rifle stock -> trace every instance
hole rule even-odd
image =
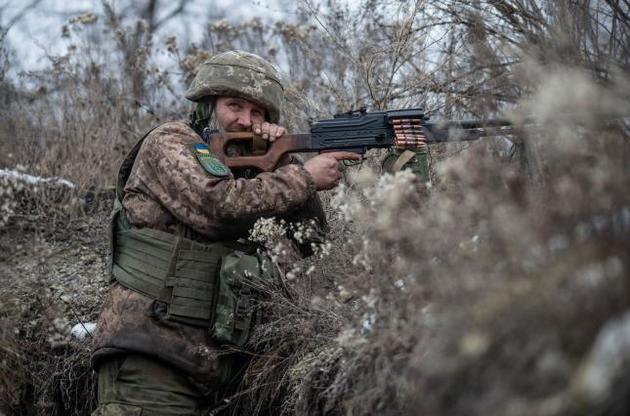
[[[255,136],[250,132],[241,132],[237,133],[217,133],[210,136],[209,145],[211,152],[230,168],[238,169],[241,168],[253,168],[267,172],[274,170],[283,156],[288,153],[295,152],[309,152],[313,151],[311,144],[311,134],[305,134],[283,135],[270,144],[267,141]],[[255,148],[266,148],[264,153],[245,156],[239,156],[231,157],[226,154],[226,150],[229,143],[243,141],[253,142],[254,140],[263,141],[263,145],[254,145]]]

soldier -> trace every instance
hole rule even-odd
[[[124,160],[118,175],[116,203],[112,220],[112,285],[100,315],[92,362],[98,373],[98,407],[92,415],[199,415],[217,403],[230,383],[238,380],[239,356],[229,352],[229,347],[244,347],[253,324],[258,320],[254,297],[249,280],[273,278],[273,268],[264,265],[265,256],[245,240],[249,229],[257,219],[265,216],[314,217],[322,226],[324,219],[315,191],[336,187],[342,177],[337,160],[358,158],[353,153],[339,152],[315,156],[302,165],[286,161],[274,171],[251,176],[232,172],[210,153],[207,143],[213,128],[225,131],[252,131],[271,141],[287,131],[278,124],[283,96],[283,86],[275,67],[258,56],[240,51],[233,51],[215,55],[202,64],[185,97],[197,103],[192,119],[161,124],[143,137]]]

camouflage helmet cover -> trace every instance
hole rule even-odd
[[[234,96],[243,98],[253,102],[265,108],[269,114],[269,121],[277,123],[279,119],[283,97],[283,88],[279,73],[273,65],[257,55],[241,51],[229,51],[212,56],[200,65],[197,73],[185,95],[191,101],[199,102],[210,96]]]

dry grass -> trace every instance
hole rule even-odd
[[[433,180],[429,185],[408,174],[382,175],[376,155],[359,168],[349,169],[345,186],[324,196],[332,232],[314,257],[287,266],[282,286],[270,288],[264,307],[269,315],[250,340],[254,358],[239,392],[224,410],[231,414],[536,415],[627,414],[628,325],[623,314],[630,303],[630,199],[628,106],[628,20],[609,2],[598,4],[599,11],[564,2],[549,3],[544,10],[518,1],[481,2],[476,11],[466,2],[364,2],[356,14],[334,3],[327,12],[308,2],[302,3],[303,23],[211,22],[202,45],[181,45],[170,35],[163,46],[146,25],[108,12],[105,20],[84,16],[71,20],[62,34],[70,46],[66,55],[51,57],[48,69],[13,79],[0,75],[2,107],[0,111],[0,168],[17,168],[46,177],[62,177],[77,185],[71,190],[7,179],[0,182],[0,276],[0,411],[10,414],[88,414],[94,404],[94,379],[88,367],[89,346],[67,340],[70,325],[94,319],[105,287],[106,223],[115,172],[123,155],[146,128],[189,110],[176,96],[207,52],[243,48],[285,65],[291,78],[285,122],[293,130],[305,129],[309,117],[328,117],[332,112],[361,107],[386,108],[426,105],[430,112],[445,117],[492,117],[504,112],[516,121],[533,116],[538,124],[513,136],[515,153],[506,153],[495,140],[432,147]],[[157,69],[153,58],[164,48],[181,68],[179,75]],[[7,70],[10,57],[2,52],[0,71]],[[271,237],[272,251],[280,241]]]
[[[286,414],[515,414],[592,414],[612,404],[626,390],[605,392],[603,402],[589,401],[584,372],[598,373],[597,364],[589,364],[593,346],[604,323],[622,315],[630,299],[628,236],[630,225],[629,199],[624,191],[630,184],[626,169],[629,153],[615,128],[600,132],[596,143],[588,144],[593,136],[567,137],[584,145],[564,147],[545,154],[545,187],[533,186],[516,164],[496,159],[479,145],[439,166],[441,181],[429,191],[410,176],[379,177],[359,172],[352,187],[339,190],[337,211],[344,215],[345,232],[336,231],[333,254],[313,261],[315,272],[287,281],[292,296],[278,296],[272,301],[276,318],[260,329],[253,346],[263,354],[255,360],[246,383],[253,393],[247,404],[274,404]],[[606,375],[619,378],[621,372]]]

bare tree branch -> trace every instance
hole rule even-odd
[[[11,18],[5,27],[0,26],[0,43],[2,43],[9,31],[16,23],[22,19],[29,10],[37,6],[42,0],[33,0],[22,8],[16,15]]]
[[[157,29],[162,25],[173,18],[177,16],[185,11],[186,1],[187,0],[180,0],[176,7],[174,9],[161,19],[156,22],[153,27],[153,32]]]

